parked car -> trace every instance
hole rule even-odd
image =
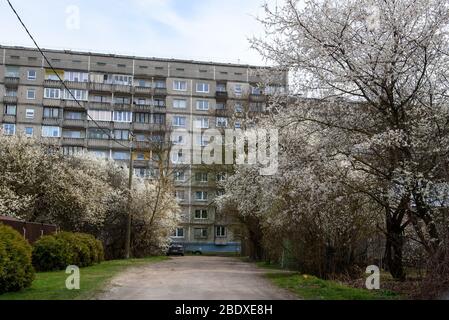
[[[181,244],[177,244],[171,243],[169,247],[167,252],[167,256],[172,255],[179,255],[184,256],[184,246]]]

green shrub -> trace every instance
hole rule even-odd
[[[71,246],[69,242],[62,238],[57,238],[52,235],[47,236],[43,236],[33,245],[32,260],[34,267],[39,271],[49,271],[60,270],[65,269],[69,265],[71,265],[74,259],[74,255]]]
[[[69,265],[75,265],[81,267],[86,267],[100,262],[104,260],[104,256],[102,243],[90,235],[81,233],[61,232],[55,235],[43,237],[36,243],[33,252],[33,263],[38,271],[43,271],[60,270],[65,268]]]
[[[31,263],[31,247],[25,239],[16,231],[10,227],[0,224],[0,294],[13,291],[17,291],[30,286],[34,278],[34,270]]]

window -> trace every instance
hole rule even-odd
[[[108,129],[90,128],[88,131],[88,137],[91,139],[96,139],[105,140],[109,139],[109,131]]]
[[[175,80],[173,83],[173,90],[180,91],[187,91],[187,82],[185,81]]]
[[[224,190],[218,190],[217,189],[216,194],[217,197],[222,196],[226,193],[225,192]]]
[[[195,228],[194,231],[194,237],[198,239],[199,238],[207,238],[208,236],[208,229],[206,228]]]
[[[217,226],[216,229],[216,237],[226,237],[226,227],[222,226]]]
[[[183,145],[185,144],[184,137],[183,135],[176,135],[173,140],[173,144],[178,145]]]
[[[6,89],[5,96],[10,97],[17,97],[17,90]]]
[[[144,161],[146,157],[145,158],[145,153],[139,152],[140,153],[136,153],[135,158],[135,160],[142,161]]]
[[[27,98],[28,100],[32,100],[36,99],[36,90],[34,89],[27,89]]]
[[[16,127],[16,125],[14,124],[3,124],[3,133],[6,135],[15,135]]]
[[[184,201],[185,199],[185,191],[181,190],[177,190],[176,192],[175,190],[175,198],[179,201]]]
[[[118,140],[129,140],[129,131],[127,130],[114,130],[114,138]]]
[[[37,74],[35,70],[28,70],[27,73],[27,79],[31,81],[32,81],[36,80],[37,76]]]
[[[60,89],[52,88],[45,88],[44,93],[44,98],[51,99],[60,99]]]
[[[83,147],[75,146],[64,146],[63,149],[63,154],[66,155],[75,155],[80,154],[84,152],[84,148]]]
[[[112,78],[114,80],[108,80],[114,84],[123,85],[132,85],[133,79],[133,77],[128,75],[113,75]]]
[[[151,114],[149,113],[135,113],[134,117],[134,121],[137,123],[150,123],[151,121]]]
[[[142,168],[136,168],[135,167],[134,172],[137,177],[144,178],[148,178],[150,175],[150,171],[148,169]]]
[[[92,96],[91,97],[91,98],[93,102],[106,103],[110,103],[111,101],[111,97],[109,96],[94,95]]]
[[[221,102],[217,102],[216,105],[216,110],[224,110],[226,108],[225,103]]]
[[[256,86],[251,86],[251,94],[256,95],[261,95],[263,91],[262,89]]]
[[[116,122],[132,122],[132,112],[124,111],[114,111],[113,114],[113,121]]]
[[[64,73],[64,79],[65,81],[80,82],[87,82],[88,80],[88,73],[82,72],[77,72],[69,71]]]
[[[196,91],[200,93],[209,93],[209,84],[205,83],[197,83],[196,86]]]
[[[195,121],[195,128],[198,128],[205,129],[209,128],[209,119],[207,118],[197,118]]]
[[[19,67],[13,66],[6,66],[6,70],[5,75],[6,77],[10,77],[19,78],[20,76],[20,74]]]
[[[34,119],[35,111],[34,109],[26,109],[26,111],[25,115],[27,119]]]
[[[155,83],[155,88],[161,89],[165,89],[166,88],[166,84],[165,80],[156,80]]]
[[[153,104],[155,106],[161,108],[165,108],[166,104],[165,105],[165,100],[161,99],[154,99]]]
[[[218,173],[216,176],[217,181],[220,182],[227,180],[226,179],[226,173]]]
[[[196,138],[196,144],[202,147],[204,147],[208,145],[210,141],[210,137],[208,137],[204,135],[197,135]]]
[[[165,124],[165,115],[163,114],[153,114],[153,123],[156,124]]]
[[[195,199],[199,201],[207,201],[207,199],[208,193],[204,191],[196,191],[195,194]]]
[[[172,157],[172,162],[176,164],[183,163],[184,161],[184,156],[182,150],[178,151],[178,152],[173,154]]]
[[[217,83],[216,91],[219,92],[224,92],[228,91],[226,89],[226,84],[224,83]]]
[[[112,154],[114,160],[128,160],[130,159],[130,155],[129,152],[122,152],[117,151],[113,152],[113,156]]]
[[[84,118],[84,113],[82,112],[69,111],[65,111],[64,114],[65,119],[70,120],[83,120]]]
[[[181,109],[185,109],[187,106],[187,101],[184,99],[174,99],[173,102],[173,108]]]
[[[55,137],[53,138],[60,137],[61,135],[61,129],[60,127],[48,126],[42,126],[42,137]]]
[[[114,104],[130,104],[130,98],[128,97],[114,97]]]
[[[174,116],[173,119],[173,126],[178,127],[185,127],[186,125],[186,117],[178,116]]]
[[[235,106],[235,112],[239,113],[243,112],[243,107],[241,103],[236,103]]]
[[[208,211],[204,209],[199,209],[195,210],[195,219],[208,219]]]
[[[95,156],[95,157],[103,159],[108,159],[110,154],[109,151],[103,150],[89,150],[89,152]]]
[[[235,130],[236,129],[240,129],[241,127],[241,122],[237,121],[234,123]]]
[[[209,101],[205,100],[197,100],[197,102],[196,109],[198,110],[205,111],[209,110]]]
[[[59,118],[59,108],[54,108],[44,107],[43,112],[43,117],[46,118]]]
[[[196,173],[195,174],[195,180],[198,182],[208,182],[208,173],[202,172],[198,172]]]
[[[25,127],[24,132],[27,137],[32,137],[34,134],[34,128],[32,127]]]
[[[112,120],[111,111],[99,110],[88,110],[89,119],[92,119],[96,121],[110,121]]]
[[[64,90],[64,99],[69,100],[78,100],[87,101],[88,99],[88,94],[87,90],[70,89],[70,91],[68,90]]]
[[[227,127],[227,118],[223,117],[217,117],[216,120],[216,127],[220,127],[225,128]]]
[[[176,228],[174,232],[173,237],[178,238],[184,238],[184,228]]]
[[[242,85],[240,84],[235,84],[234,89],[235,94],[237,95],[241,95],[242,93]]]
[[[178,171],[174,172],[174,180],[180,182],[184,182],[185,180],[185,172],[183,171]]]
[[[82,131],[64,130],[63,133],[63,137],[68,138],[80,139],[83,138],[83,133]]]
[[[6,105],[5,107],[4,114],[7,115],[15,116],[17,112],[17,106],[15,105]]]
[[[143,134],[136,134],[136,141],[139,142],[145,142],[146,140],[146,136]]]

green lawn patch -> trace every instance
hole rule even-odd
[[[129,267],[141,266],[146,264],[165,260],[168,257],[151,257],[140,259],[118,260],[106,261],[93,266],[80,269],[80,290],[68,290],[65,286],[65,281],[69,275],[65,273],[65,270],[61,271],[36,273],[36,277],[31,287],[17,292],[7,293],[0,296],[0,300],[85,300],[93,298],[107,283],[113,276]]]
[[[301,274],[297,272],[291,271],[275,272],[281,270],[280,265],[264,262],[257,262],[256,266],[269,270],[266,275],[270,280],[278,286],[289,290],[293,292],[300,298],[308,300],[379,300],[400,299],[400,296],[394,292],[386,290],[371,290],[356,288],[334,281],[321,279],[314,276]]]

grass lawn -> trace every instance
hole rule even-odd
[[[151,257],[149,258],[140,259],[118,260],[106,261],[100,264],[80,269],[80,290],[68,290],[65,286],[65,280],[69,275],[65,273],[65,270],[61,271],[36,273],[36,277],[31,287],[18,292],[7,293],[0,296],[0,300],[85,300],[93,298],[107,283],[111,278],[121,271],[129,267],[134,267],[144,265],[148,263],[163,261],[168,257]]]
[[[316,277],[308,275],[303,275],[296,272],[276,272],[277,267],[272,265],[268,265],[264,263],[258,263],[258,267],[266,268],[270,270],[266,275],[270,280],[278,286],[289,290],[295,293],[300,298],[308,300],[381,300],[400,299],[400,296],[393,292],[385,290],[376,290],[372,291],[365,289],[354,288],[334,281],[320,279]]]

